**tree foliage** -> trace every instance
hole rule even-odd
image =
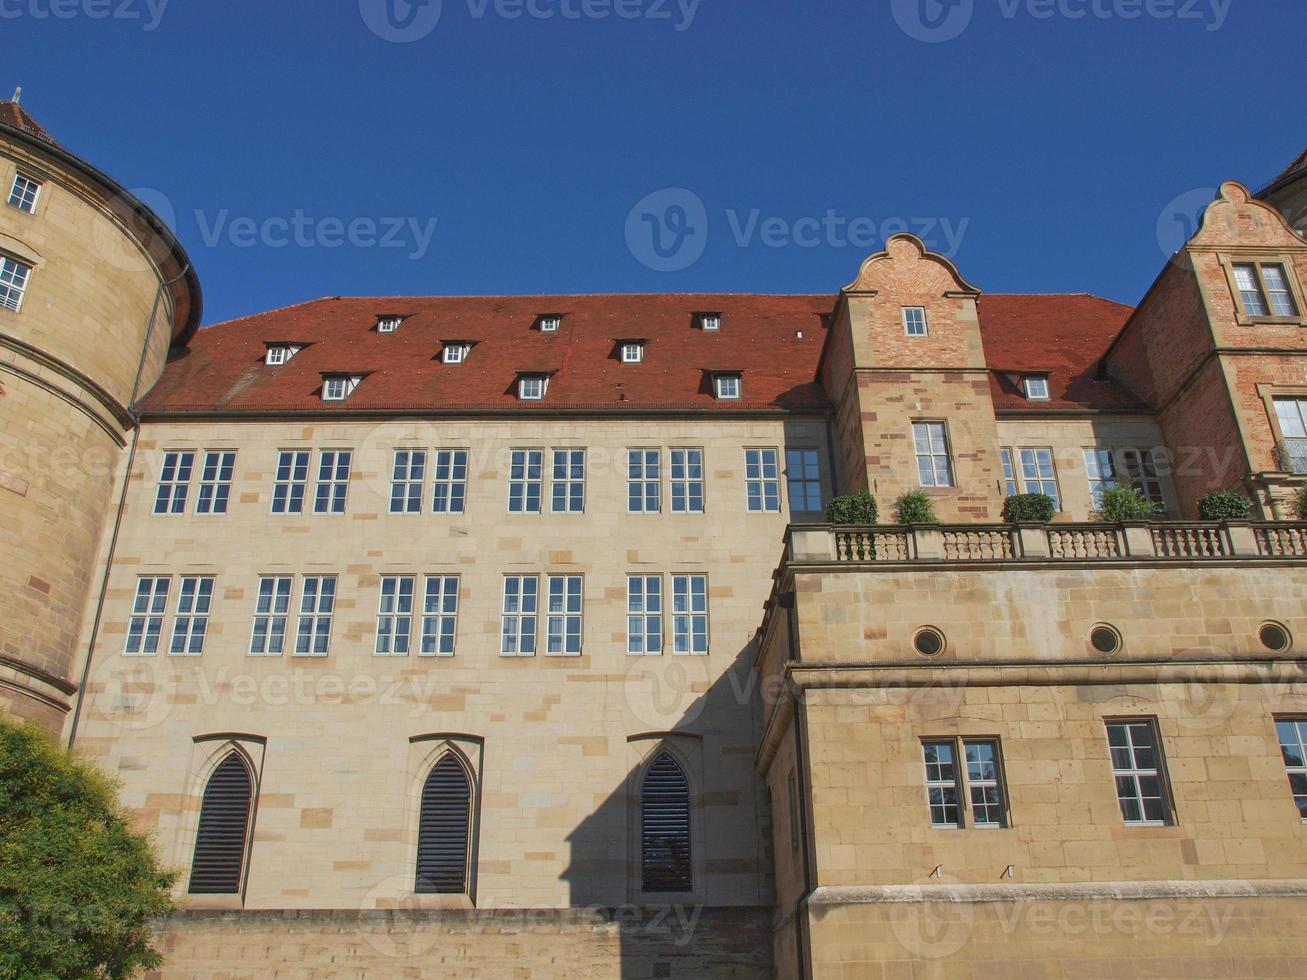
[[[161,964],[161,957],[151,946],[151,921],[172,911],[169,892],[175,876],[158,865],[149,841],[130,829],[116,797],[116,787],[106,775],[65,751],[39,727],[0,721],[0,978],[126,978]]]
[[[1112,523],[1117,523],[1146,520],[1155,514],[1154,504],[1132,487],[1114,487],[1104,491],[1098,513],[1101,520]]]
[[[897,500],[895,506],[896,519],[899,524],[908,525],[934,524],[938,522],[931,498],[923,491],[917,490],[902,494]]]
[[[878,518],[878,505],[874,496],[866,489],[855,494],[833,498],[827,507],[826,516],[830,523],[840,525],[868,525],[875,524]]]
[[[1056,511],[1056,504],[1050,496],[1040,493],[1026,493],[1007,497],[1002,512],[1002,519],[1008,523],[1046,523],[1052,520]]]

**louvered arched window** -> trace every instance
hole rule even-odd
[[[649,893],[678,893],[692,891],[690,794],[688,781],[681,767],[669,753],[663,751],[654,761],[645,774],[641,787],[641,854],[643,891]]]
[[[239,894],[241,887],[253,799],[253,779],[250,769],[240,754],[233,750],[214,770],[204,791],[188,892],[195,894]]]
[[[421,802],[415,891],[419,893],[440,894],[463,894],[468,892],[469,847],[471,824],[471,784],[467,771],[453,754],[446,754],[433,768],[424,785]]]

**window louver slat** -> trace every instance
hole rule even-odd
[[[434,767],[425,784],[422,794],[416,879],[416,892],[421,893],[444,894],[464,894],[467,890],[468,850],[470,823],[471,790],[468,776],[462,765],[452,756],[447,755]]]
[[[692,890],[689,785],[682,769],[670,755],[664,753],[656,759],[644,778],[641,794],[641,831],[643,891],[651,893],[687,892]]]
[[[239,894],[246,846],[252,797],[252,781],[248,768],[236,753],[231,753],[214,771],[206,787],[203,798],[193,862],[188,891],[193,894]]]

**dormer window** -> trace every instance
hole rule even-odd
[[[543,333],[554,333],[559,331],[561,324],[562,316],[558,314],[541,314],[538,319],[539,330]]]
[[[20,172],[16,174],[8,200],[8,204],[24,212],[31,214],[35,213],[42,186],[42,182]]]
[[[470,351],[472,344],[465,342],[449,341],[444,343],[442,350],[442,359],[444,364],[455,365],[464,363]]]
[[[737,373],[727,373],[714,375],[714,387],[715,397],[719,400],[740,400],[742,390],[742,376]]]
[[[520,375],[518,382],[518,395],[520,400],[527,401],[536,401],[543,400],[547,389],[548,379],[547,375]]]
[[[396,332],[405,318],[397,315],[385,315],[379,317],[376,328],[378,333],[386,334]]]
[[[301,346],[286,344],[269,344],[264,362],[270,366],[282,366],[300,351]]]
[[[721,315],[718,313],[701,313],[699,316],[699,324],[701,329],[706,332],[719,332],[721,324]]]
[[[346,400],[360,384],[363,376],[329,375],[324,377],[322,392],[322,398],[324,402],[341,402]]]
[[[621,359],[624,364],[637,364],[643,362],[644,346],[644,341],[624,341],[621,346]]]
[[[1049,384],[1047,376],[1024,376],[1022,380],[1022,386],[1026,399],[1033,401],[1046,401],[1050,399]]]

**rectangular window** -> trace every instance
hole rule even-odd
[[[1117,486],[1115,461],[1112,451],[1108,449],[1091,448],[1083,450],[1088,480],[1094,507],[1102,508],[1104,492]]]
[[[1057,510],[1061,510],[1061,504],[1057,481],[1052,448],[1020,448],[1020,454],[1022,483],[1026,493],[1047,495],[1052,499]]]
[[[741,396],[741,377],[737,375],[719,375],[714,378],[716,397],[721,400],[738,400]]]
[[[1126,824],[1151,826],[1170,825],[1172,819],[1156,725],[1151,719],[1107,723],[1110,752],[1117,795]]]
[[[455,653],[457,629],[457,619],[460,581],[458,576],[431,575],[426,577],[422,627],[421,656],[453,657]]]
[[[1273,402],[1282,438],[1307,438],[1307,398],[1275,398]]]
[[[716,332],[720,330],[721,318],[718,314],[709,314],[705,313],[700,315],[700,325],[702,330],[709,332]]]
[[[747,505],[749,512],[780,512],[780,503],[778,451],[774,449],[746,449],[746,485]]]
[[[139,577],[128,630],[125,653],[131,655],[157,655],[170,586],[170,577]]]
[[[303,513],[307,483],[310,455],[309,451],[280,451],[272,501],[272,514],[298,514]]]
[[[182,577],[169,653],[176,655],[202,655],[212,601],[214,582],[212,577]]]
[[[548,576],[547,654],[577,656],[582,653],[583,617],[583,576]]]
[[[31,271],[31,267],[8,256],[0,255],[0,308],[16,312],[20,312]]]
[[[963,745],[966,763],[965,780],[973,826],[981,828],[999,828],[1005,826],[1005,808],[1002,791],[998,750],[998,742],[991,740],[964,740]]]
[[[709,626],[707,577],[702,575],[681,575],[673,577],[673,652],[677,654],[706,655],[709,651]]]
[[[510,460],[509,513],[541,513],[543,454],[543,450],[537,449],[512,450]]]
[[[628,512],[633,513],[658,513],[661,507],[661,451],[657,449],[628,449]]]
[[[1307,822],[1307,719],[1276,719],[1276,728],[1293,799],[1302,819]]]
[[[174,451],[165,453],[154,508],[154,514],[184,514],[192,474],[195,455],[194,451]]]
[[[539,322],[541,332],[557,332],[561,324],[561,317],[556,315],[540,315]]]
[[[673,513],[702,513],[704,509],[704,455],[702,449],[676,448],[670,450],[670,477],[671,505]]]
[[[235,451],[210,451],[205,454],[197,503],[197,514],[227,514],[236,455]]]
[[[1050,399],[1049,383],[1047,378],[1031,376],[1023,379],[1022,383],[1025,396],[1028,400],[1037,401],[1045,401]]]
[[[913,427],[914,444],[918,468],[920,485],[924,487],[953,487],[953,479],[946,425],[942,422],[914,422]]]
[[[268,348],[265,359],[265,363],[270,366],[282,366],[289,360],[290,354],[289,349],[285,346],[273,346]]]
[[[289,577],[262,577],[260,582],[252,633],[250,651],[251,655],[281,655],[284,649],[293,580]]]
[[[325,656],[329,649],[336,585],[335,576],[306,576],[303,580],[299,619],[298,617],[295,655],[314,656]]]
[[[959,796],[959,774],[956,762],[956,746],[953,740],[923,742],[925,780],[931,826],[943,828],[962,827],[962,814]]]
[[[1244,313],[1249,316],[1268,316],[1268,310],[1258,277],[1255,264],[1235,264],[1233,268],[1236,286],[1240,294]]]
[[[322,397],[324,401],[344,401],[349,393],[350,379],[343,377],[331,377],[324,380]]]
[[[390,507],[390,513],[421,513],[423,506],[427,457],[426,450],[397,450],[394,455]]]
[[[556,513],[580,513],[584,511],[585,497],[586,453],[585,449],[553,450],[552,489],[552,511]]]
[[[1015,475],[1013,449],[1009,447],[1004,447],[999,450],[1003,469],[1005,490],[1007,496],[1014,496],[1020,493]]]
[[[465,361],[468,350],[468,346],[464,344],[446,344],[442,350],[442,355],[443,363],[450,365],[456,365],[461,364]]]
[[[816,450],[796,449],[787,449],[786,454],[786,470],[787,486],[791,510],[796,512],[819,513],[824,509],[820,474],[819,455]]]
[[[534,656],[536,647],[538,599],[538,578],[534,576],[505,576],[501,638],[501,654],[511,656]]]
[[[546,387],[546,381],[545,377],[522,377],[519,382],[519,399],[524,400],[543,400]]]
[[[923,307],[902,307],[903,322],[906,336],[923,337],[928,335],[926,312]]]
[[[663,619],[662,575],[628,575],[628,653],[638,655],[657,655],[662,653]]]
[[[345,514],[352,465],[352,451],[333,450],[321,452],[315,493],[314,512],[321,514]]]
[[[1251,317],[1298,317],[1299,310],[1284,267],[1278,263],[1237,263],[1232,266],[1235,283],[1244,315]]]
[[[376,633],[375,654],[381,655],[406,656],[409,652],[412,622],[415,576],[383,576],[381,580]]]
[[[1160,478],[1153,454],[1150,450],[1128,448],[1120,451],[1122,467],[1133,488],[1151,502],[1157,511],[1165,511],[1166,503]]]
[[[404,317],[394,316],[385,316],[378,319],[377,329],[379,333],[392,333],[398,330],[403,321]]]
[[[8,200],[9,205],[28,213],[35,213],[42,185],[40,181],[18,172],[15,177]]]
[[[643,344],[639,343],[626,343],[622,345],[621,354],[623,363],[632,364],[641,363],[643,359]]]
[[[938,739],[923,742],[928,807],[932,826],[939,828],[961,828],[969,824],[977,828],[1001,828],[1006,826],[1006,805],[1002,782],[998,742],[991,739]],[[957,765],[959,740],[961,744],[963,766]]]
[[[433,513],[461,513],[465,511],[469,454],[468,450],[437,450],[434,478]]]
[[[1283,266],[1278,264],[1266,264],[1261,266],[1262,277],[1266,296],[1269,301],[1272,315],[1283,317],[1297,317],[1298,311]]]

